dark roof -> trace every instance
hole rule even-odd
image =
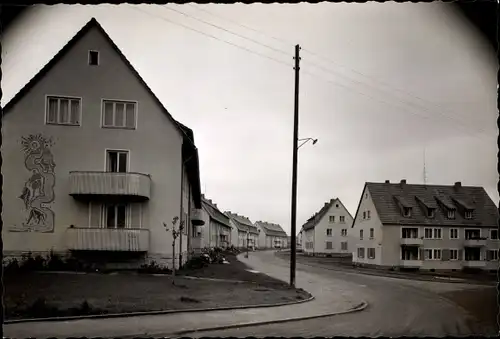
[[[252,224],[252,222],[247,217],[238,215],[239,214],[229,212],[225,212],[226,215],[231,219],[232,219],[238,230],[251,233],[258,234],[258,230],[256,226]]]
[[[187,169],[188,177],[192,186],[192,193],[196,208],[201,208],[201,191],[199,167],[198,151],[194,143],[194,135],[192,130],[175,120],[131,64],[118,47],[109,36],[95,18],[93,18],[49,61],[2,109],[2,116],[8,113],[13,106],[50,71],[79,40],[88,32],[93,28],[97,28],[139,81],[149,93],[154,100],[176,127],[183,136],[182,157]]]
[[[322,219],[328,211],[333,204],[333,203],[337,202],[341,204],[347,212],[350,217],[352,218],[351,214],[349,212],[338,198],[334,198],[327,202],[326,202],[322,208],[316,213],[307,220],[307,221],[302,227],[301,231],[306,231],[314,228]]]
[[[364,186],[369,192],[382,224],[434,225],[453,226],[473,226],[496,227],[498,218],[498,209],[482,187],[468,186],[463,186],[459,183],[452,185],[431,185],[399,183],[368,183]],[[402,198],[411,210],[411,217],[404,217],[396,197]],[[454,219],[447,219],[448,209],[456,210]],[[426,208],[434,208],[434,216],[428,218]],[[465,219],[465,210],[472,210],[472,219]]]
[[[216,204],[214,204],[211,200],[207,199],[202,195],[202,200],[203,206],[211,218],[215,220],[221,224],[230,228],[232,228],[229,221],[229,217],[227,216],[217,208]]]
[[[275,236],[286,237],[287,235],[280,225],[272,223],[269,223],[261,221],[254,222],[256,226],[261,228],[265,234],[271,236]]]

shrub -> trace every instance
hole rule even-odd
[[[185,269],[199,269],[208,266],[209,262],[209,261],[206,257],[202,256],[197,256],[189,259],[184,266]]]
[[[155,261],[151,261],[149,264],[145,264],[143,265],[138,269],[138,273],[149,274],[171,274],[172,270],[165,266],[161,266],[156,263]]]
[[[52,251],[51,251],[47,259],[45,268],[48,270],[55,271],[63,271],[68,269],[66,264],[62,259],[60,255],[56,254]]]
[[[19,268],[23,271],[39,271],[44,269],[46,262],[46,261],[42,256],[38,255],[33,258],[31,253],[30,251],[27,255],[23,256],[23,260]]]

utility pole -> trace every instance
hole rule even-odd
[[[299,112],[299,81],[300,45],[295,45],[295,68],[294,66],[295,73],[295,82],[294,117],[293,144],[293,155],[292,190],[291,215],[291,239],[290,272],[290,285],[295,288],[296,259],[296,218],[297,196],[297,178],[298,144],[298,134]]]

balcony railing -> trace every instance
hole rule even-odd
[[[151,189],[151,179],[149,175],[137,173],[96,172],[82,171],[72,171],[69,176],[70,182],[70,195],[77,197],[84,197],[100,195],[103,196],[128,196],[144,200],[150,199]]]
[[[149,230],[145,229],[127,229],[91,228],[68,228],[66,233],[68,250],[113,251],[146,252],[149,250]]]
[[[464,240],[464,247],[481,247],[486,246],[486,238],[476,238],[474,239],[468,239]]]
[[[401,245],[414,246],[419,246],[423,245],[423,239],[421,238],[401,238]]]
[[[421,267],[423,263],[422,260],[400,260],[400,266],[406,268],[419,268]]]
[[[466,260],[462,262],[462,266],[464,267],[473,268],[482,268],[486,266],[486,261],[482,260]]]

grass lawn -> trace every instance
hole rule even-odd
[[[36,272],[8,275],[4,277],[5,291],[4,300],[6,319],[10,319],[72,315],[167,310],[182,310],[196,308],[219,307],[265,304],[302,300],[310,297],[307,292],[290,288],[284,283],[264,275],[251,273],[245,270],[247,267],[233,256],[228,258],[231,264],[213,264],[203,269],[183,272],[195,276],[249,281],[244,283],[220,282],[188,279],[178,275],[174,286],[170,276],[158,276],[127,273],[113,274],[100,274],[96,273],[80,274]],[[81,306],[86,301],[88,305]]]

